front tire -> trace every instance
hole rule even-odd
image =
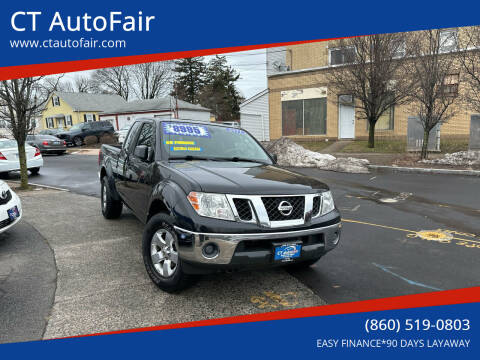
[[[179,291],[191,285],[194,278],[190,275],[184,273],[182,262],[178,255],[178,243],[175,232],[173,228],[173,218],[166,214],[160,213],[153,216],[146,225],[143,236],[142,250],[145,267],[148,274],[152,281],[161,289],[169,293]]]
[[[39,171],[40,171],[40,167],[37,167],[29,169],[32,175],[38,175]]]
[[[101,207],[103,216],[107,219],[114,219],[119,218],[122,212],[123,204],[121,200],[115,200],[112,196],[110,188],[108,185],[107,178],[108,177],[104,176],[101,181]]]

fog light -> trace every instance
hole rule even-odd
[[[214,258],[218,255],[219,251],[218,247],[216,244],[212,243],[209,243],[205,245],[202,250],[203,256],[210,259]]]

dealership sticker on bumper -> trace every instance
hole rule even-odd
[[[301,249],[301,245],[299,244],[286,244],[279,246],[275,247],[275,253],[274,260],[280,260],[287,261],[296,258],[300,257]]]

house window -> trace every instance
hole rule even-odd
[[[46,118],[46,127],[49,128],[54,128],[54,119],[50,117],[48,118]]]
[[[377,130],[393,130],[394,128],[394,106],[391,106],[379,117],[376,123],[375,128]]]
[[[396,58],[401,58],[405,56],[406,52],[406,44],[404,39],[397,39],[392,42],[393,47],[393,57]]]
[[[326,97],[322,98],[318,98],[283,101],[282,104],[282,131],[284,136],[293,135],[319,135],[326,134],[326,123],[327,101]]]
[[[96,121],[95,118],[95,114],[84,114],[84,122],[92,122]]]
[[[53,96],[52,98],[52,102],[53,106],[60,106],[60,101],[58,96]]]
[[[459,75],[458,73],[456,74],[451,74],[444,77],[442,89],[444,94],[447,96],[456,97],[458,94],[459,79]]]
[[[340,65],[353,63],[355,61],[356,51],[355,47],[353,46],[350,46],[346,47],[332,49],[329,49],[329,64],[332,65]]]
[[[448,30],[444,30],[440,31],[439,38],[439,48],[440,52],[449,52],[457,50],[458,41],[457,38],[457,31],[454,29],[450,29]]]
[[[72,120],[72,116],[71,115],[67,115],[66,114],[65,119],[66,126],[72,126],[73,124]]]

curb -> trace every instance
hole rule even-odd
[[[401,167],[380,165],[368,165],[368,168],[372,170],[389,170],[395,172],[413,173],[434,174],[440,174],[459,175],[476,176],[480,176],[480,170],[466,170],[446,169],[424,168],[405,167]]]
[[[29,185],[49,189],[60,191],[69,192],[70,190],[63,188],[46,185],[33,183],[29,182]],[[14,180],[7,180],[10,182],[20,184],[20,181]]]

